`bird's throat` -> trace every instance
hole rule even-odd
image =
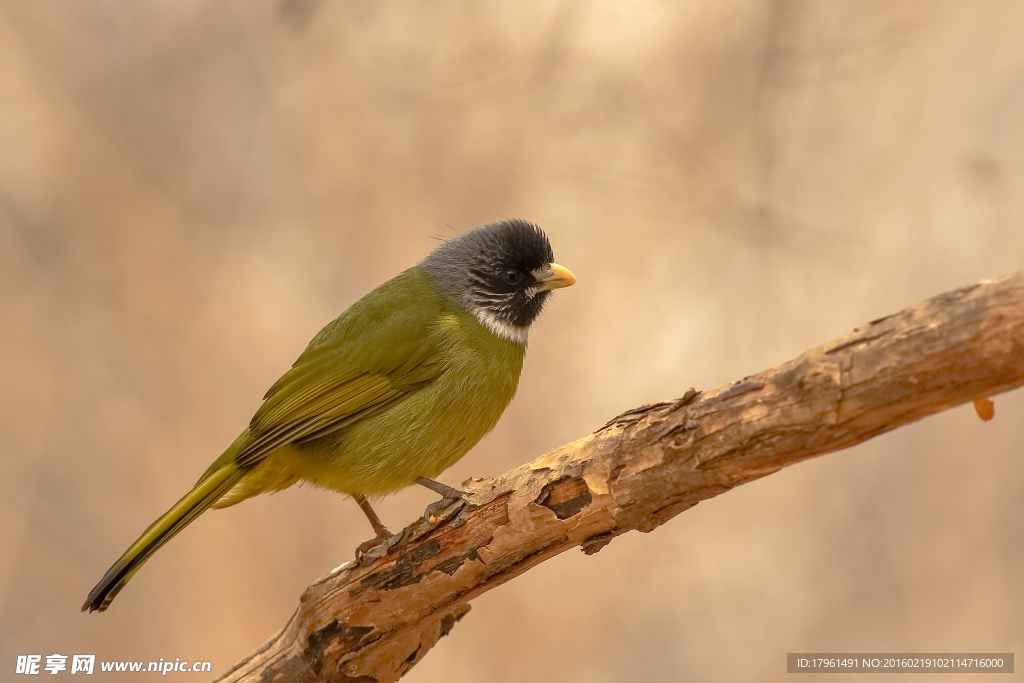
[[[502,320],[492,312],[482,307],[474,307],[472,312],[475,318],[487,329],[494,334],[502,338],[519,344],[525,347],[527,347],[529,327],[516,325]]]

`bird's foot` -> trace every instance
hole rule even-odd
[[[450,518],[463,508],[466,502],[461,498],[442,498],[427,506],[424,512],[423,519],[433,526],[442,521]]]
[[[380,520],[365,497],[359,493],[352,496],[368,519],[375,533],[374,538],[364,542],[357,547],[355,555],[357,563],[362,565],[387,554],[389,546],[388,542],[393,536]]]
[[[382,526],[374,538],[363,542],[356,548],[355,555],[356,562],[360,565],[366,564],[387,554],[388,550],[388,543],[393,536],[387,529]]]
[[[418,477],[415,482],[441,495],[441,499],[428,505],[424,513],[424,519],[433,524],[443,518],[451,516],[441,514],[450,508],[453,504],[464,500],[465,492],[448,486],[439,482],[434,481],[425,477]]]

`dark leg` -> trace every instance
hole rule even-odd
[[[463,498],[464,492],[435,481],[422,477],[418,477],[415,482],[439,494],[444,498],[452,500],[457,500]]]
[[[386,540],[392,535],[379,519],[367,500],[364,495],[354,495],[353,497],[368,519],[376,535],[375,542]]]

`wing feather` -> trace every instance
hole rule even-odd
[[[250,424],[248,440],[235,456],[237,466],[244,467],[254,465],[276,448],[321,437],[387,408],[441,374],[448,365],[436,322],[446,305],[418,268],[413,268],[370,293],[320,332],[290,369],[272,386]]]

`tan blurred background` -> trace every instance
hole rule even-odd
[[[99,660],[208,659],[220,674],[274,633],[289,618],[304,587],[347,558],[370,529],[354,504],[338,495],[298,487],[205,516],[155,556],[102,616],[78,613],[87,592],[136,535],[178,498],[245,425],[262,396],[320,327],[373,287],[423,257],[437,242],[482,223],[516,215],[541,223],[580,285],[557,296],[535,329],[518,396],[495,431],[443,478],[449,483],[498,473],[590,431],[628,407],[720,385],[779,363],[853,327],[951,288],[1019,270],[1024,261],[1024,8],[1017,0],[503,2],[231,1],[5,0],[0,7],[0,674],[12,679],[17,654],[96,654]],[[472,612],[407,678],[411,681],[782,681],[788,651],[988,651],[1024,654],[1024,393],[997,397],[995,421],[983,424],[967,405],[848,450],[795,467],[698,506],[650,535],[628,534],[591,559],[573,550],[474,602]],[[420,513],[433,494],[411,489],[383,502],[379,512],[394,530]]]

